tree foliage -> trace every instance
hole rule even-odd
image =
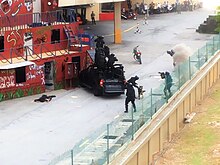
[[[216,17],[217,27],[215,30],[220,33],[220,7],[219,5],[216,9],[217,15]]]

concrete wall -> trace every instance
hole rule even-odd
[[[192,80],[187,82],[169,101],[166,105],[159,110],[153,117],[152,121],[139,130],[135,136],[136,138],[126,149],[111,162],[111,165],[150,165],[153,161],[154,155],[162,150],[165,143],[169,142],[174,134],[178,133],[183,127],[184,123],[183,122],[185,116],[187,112],[194,112],[196,106],[198,102],[202,101],[209,92],[209,90],[213,85],[220,77],[220,51],[210,59],[209,63],[204,66],[200,70],[192,79]]]
[[[93,6],[89,7],[87,7],[86,11],[87,9],[86,13],[86,17],[90,22],[91,20],[91,12],[94,11],[95,15],[95,20],[99,20],[99,16],[101,4],[97,3],[93,4]]]

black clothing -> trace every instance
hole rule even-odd
[[[137,76],[133,77],[131,77],[127,82],[132,84],[134,87],[138,88],[138,86],[136,82],[137,79],[138,81],[139,77]]]
[[[106,57],[102,48],[97,49],[96,47],[95,52],[95,63],[98,67],[102,68],[105,67],[106,63],[105,57]]]
[[[112,67],[114,65],[115,61],[118,61],[118,59],[116,58],[114,54],[110,54],[108,57],[107,55],[108,59],[107,66],[110,67]]]
[[[109,47],[105,45],[104,48],[105,56],[109,56],[110,55],[110,51]]]
[[[127,93],[126,91],[126,96],[130,98],[131,99],[135,99],[135,91],[133,86],[131,85],[133,84],[127,83],[126,85]]]
[[[97,38],[93,41],[96,42],[96,48],[103,48],[105,43],[104,41],[104,37],[102,36],[97,36]]]
[[[135,91],[133,85],[129,83],[127,83],[126,86],[127,92],[126,93],[126,97],[127,95],[125,102],[125,112],[128,112],[128,106],[129,102],[131,102],[133,106],[134,110],[134,112],[136,112],[135,97]]]
[[[135,113],[136,111],[135,99],[130,99],[127,97],[125,101],[125,112],[128,112],[128,106],[129,102],[131,102],[133,106],[134,110]]]
[[[172,50],[166,52],[171,56],[172,56],[176,53]]]
[[[47,102],[51,101],[53,97],[57,97],[54,95],[49,96],[45,95],[43,95],[39,98],[34,100],[34,102]]]

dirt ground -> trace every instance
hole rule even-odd
[[[155,156],[153,165],[220,165],[220,80],[211,88],[209,93],[206,97],[196,108],[196,114],[191,123],[185,124],[183,129],[179,133],[175,135],[171,142],[165,145],[165,147],[163,151]]]

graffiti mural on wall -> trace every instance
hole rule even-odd
[[[3,13],[6,14],[10,12],[12,4],[12,0],[2,0],[1,5],[0,6]]]
[[[35,65],[31,65],[29,66],[29,70],[26,74],[26,77],[27,81],[33,81],[37,79],[37,80],[40,79],[41,81],[41,85],[44,85],[45,83],[45,78],[43,68],[44,70],[44,65],[39,66]]]
[[[2,13],[0,13],[1,16],[6,15],[14,17],[15,16],[18,14],[24,14],[26,12],[32,12],[33,6],[33,1],[31,0],[3,0],[0,2],[0,6]],[[22,8],[23,6],[23,10]]]
[[[21,32],[18,30],[14,30],[16,31],[12,31],[7,37],[7,42],[13,44],[10,46],[14,47],[18,45],[16,44],[20,43],[16,41],[21,41],[22,37]]]
[[[4,77],[0,77],[0,89],[9,88],[10,87],[14,87],[15,85],[15,77],[13,76],[2,76]]]
[[[13,11],[12,12],[11,16],[13,17],[17,15],[19,13],[20,9],[23,4],[21,3],[17,5],[16,5]]]
[[[13,30],[15,31],[11,31],[10,34],[7,35],[7,39],[6,37],[8,43],[10,43],[10,48],[14,48],[16,47],[15,51],[17,55],[22,56],[23,56],[23,49],[24,49],[23,47],[24,43],[22,35],[22,31],[20,30]]]
[[[51,26],[46,26],[41,28],[35,32],[36,36],[36,39],[34,41],[34,45],[35,43],[37,47],[38,46],[43,43],[46,43],[48,40],[48,34],[46,32],[50,31],[54,28]]]
[[[15,87],[16,83],[15,85],[15,71],[13,70],[8,70],[6,71],[2,71],[0,72],[2,76],[0,76],[0,89],[10,88],[11,87]]]
[[[17,98],[30,95],[42,93],[44,90],[45,81],[44,74],[44,65],[36,66],[38,65],[31,65],[27,67],[26,71],[26,82],[24,83],[16,83],[15,69],[9,70],[1,70],[0,73],[0,101],[10,99]],[[10,89],[11,87],[11,91],[7,90],[7,92],[1,92],[5,90],[2,89]],[[12,88],[15,87],[17,88]]]
[[[41,35],[43,36],[38,37],[34,40],[34,44],[37,44],[38,45],[46,42],[47,40],[47,36],[45,35]]]
[[[32,0],[24,0],[24,4],[26,8],[26,9],[28,12],[32,11],[33,5],[33,4]]]
[[[30,65],[27,70],[28,70],[26,74],[26,83],[18,83],[16,84],[15,74],[15,70],[4,70],[0,71],[0,89],[2,89],[14,87],[29,86],[34,82],[36,83],[36,82],[40,84],[38,85],[43,85],[45,84],[44,75],[44,70],[43,72],[44,65],[39,66],[35,65]]]

